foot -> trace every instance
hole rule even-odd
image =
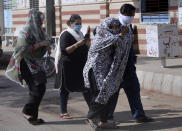
[[[87,124],[93,129],[96,131],[97,131],[98,127],[98,123],[97,125],[96,120],[92,119],[87,119],[85,120],[86,124]]]
[[[88,119],[90,122],[97,123],[97,120],[95,119]]]
[[[41,119],[36,119],[36,120],[29,122],[33,125],[40,125],[45,123],[45,121],[44,120],[40,118]]]
[[[107,122],[115,125],[119,125],[121,123],[112,119],[109,120]]]
[[[100,127],[98,128],[105,129],[115,129],[120,128],[114,124],[106,122],[100,122],[98,126]]]
[[[32,116],[24,114],[23,113],[24,118],[28,120],[31,118],[32,118]]]
[[[59,118],[66,119],[72,119],[72,117],[67,113],[63,113],[65,114],[59,114]]]
[[[35,125],[39,125],[44,123],[46,122],[42,119],[36,119],[29,115],[24,114],[24,117],[30,124]]]
[[[33,118],[34,117],[26,114],[25,114],[23,115],[25,119],[29,122],[34,121],[37,119]]]
[[[136,123],[140,123],[153,122],[155,120],[153,118],[145,116],[141,116],[136,119]]]

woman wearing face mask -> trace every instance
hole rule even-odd
[[[83,71],[85,86],[90,89],[92,100],[90,104],[90,106],[88,114],[88,118],[86,121],[88,124],[94,128],[117,128],[117,126],[112,123],[108,123],[107,121],[108,117],[108,109],[112,101],[110,101],[110,97],[115,93],[118,91],[120,83],[122,82],[122,78],[126,65],[127,59],[128,61],[129,50],[131,46],[131,42],[126,41],[125,38],[130,38],[131,33],[129,33],[124,37],[122,33],[120,33],[120,23],[118,19],[110,17],[106,18],[105,18],[101,25],[96,28],[96,33],[90,48],[89,51],[87,61]],[[99,117],[101,121],[97,124],[95,120]]]
[[[76,14],[72,14],[70,18],[67,23],[68,27],[66,30],[61,33],[60,37],[58,50],[60,49],[61,55],[60,59],[58,63],[57,75],[56,74],[55,88],[60,88],[60,113],[59,117],[63,119],[72,119],[72,117],[68,114],[67,109],[67,104],[70,91],[71,92],[83,92],[84,99],[86,100],[87,104],[89,104],[89,100],[90,96],[88,91],[84,88],[83,73],[82,75],[83,70],[87,57],[88,51],[88,47],[87,45],[89,41],[89,39],[84,38],[83,34],[80,30],[82,26],[82,21],[80,16]]]

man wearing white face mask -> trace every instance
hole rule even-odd
[[[129,54],[129,56],[126,68],[124,74],[123,78],[123,82],[121,83],[120,88],[123,88],[127,96],[131,110],[132,116],[138,123],[147,122],[151,122],[154,120],[151,118],[146,116],[144,111],[143,108],[140,96],[140,85],[137,76],[136,72],[135,61],[134,59],[136,58],[134,52],[133,46],[131,46]],[[129,4],[125,4],[121,6],[119,16],[118,14],[119,20],[122,26],[121,30],[122,38],[123,36],[123,41],[126,43],[125,41],[131,42],[132,37],[129,36],[133,36],[133,32],[131,24],[134,18],[136,9],[133,5]],[[117,102],[119,94],[119,91],[113,95],[111,99],[112,102],[109,108],[109,119],[113,120],[113,115]]]
[[[120,22],[123,26],[127,26],[131,24],[134,19],[134,15],[133,17],[134,13],[133,11],[131,14],[133,16],[124,16],[128,14],[122,15],[124,14],[119,13],[118,17]]]

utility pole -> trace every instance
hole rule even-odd
[[[107,0],[105,1],[106,3],[106,17],[109,17],[110,14],[109,10],[110,12],[110,4],[112,0]]]
[[[3,0],[0,0],[0,29],[1,27],[0,36],[1,34],[1,37],[4,32],[4,8],[3,4],[4,6],[3,2],[4,4]]]
[[[59,15],[60,27],[60,32],[62,32],[62,2],[63,1],[59,0],[58,5],[59,3]]]
[[[46,32],[48,35],[48,36],[52,37],[52,35],[55,35],[55,13],[54,0],[46,0]]]

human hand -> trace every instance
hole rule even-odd
[[[45,46],[49,46],[50,44],[51,43],[47,40],[45,40],[40,43],[40,47]]]
[[[81,46],[85,44],[87,40],[88,39],[83,39],[81,40],[76,43],[77,46]]]
[[[47,45],[46,50],[47,50],[50,55],[51,53],[51,48],[48,46]]]
[[[121,29],[121,31],[119,35],[122,36],[127,35],[125,34],[129,33],[129,28],[127,26],[123,26]]]
[[[84,40],[87,42],[91,42],[91,40],[92,39],[88,38]]]

